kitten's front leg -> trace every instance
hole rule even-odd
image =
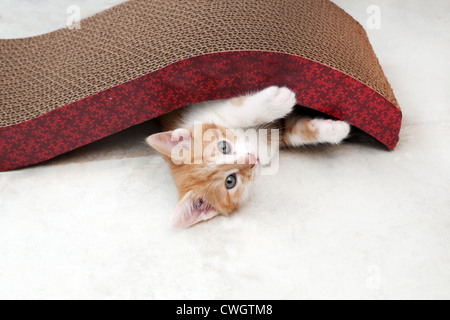
[[[229,121],[229,125],[233,127],[251,127],[270,123],[285,117],[292,112],[293,108],[296,104],[296,96],[293,91],[285,87],[272,86],[252,95],[243,96],[231,99],[229,102],[228,108],[221,110],[221,116]]]

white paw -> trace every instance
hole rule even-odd
[[[272,86],[263,90],[255,95],[251,97],[254,103],[261,112],[270,117],[269,121],[273,121],[284,117],[292,112],[293,108],[296,104],[296,94],[291,90],[285,87]]]
[[[318,138],[319,142],[325,143],[329,143],[338,144],[348,137],[351,129],[350,125],[348,123],[341,121],[328,120],[320,119],[315,119],[310,122],[312,126],[318,129]]]

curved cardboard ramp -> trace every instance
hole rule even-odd
[[[397,144],[401,123],[401,110],[363,28],[353,18],[328,0],[225,0],[221,1],[201,0],[132,0],[83,21],[79,30],[62,30],[36,37],[14,40],[0,40],[0,171],[11,170],[39,163],[183,106],[202,101],[230,98],[245,92],[258,90],[273,85],[288,86],[298,94],[298,104],[323,112],[352,124],[375,138],[392,150]]]

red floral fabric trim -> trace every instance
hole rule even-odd
[[[212,54],[195,57],[177,62],[169,66],[57,109],[39,117],[16,125],[0,128],[0,171],[11,170],[37,164],[173,110],[179,107],[199,102],[233,97],[249,91],[256,91],[273,85],[287,86],[297,93],[298,104],[320,111],[347,122],[361,129],[392,149],[397,145],[401,123],[402,113],[393,104],[364,84],[334,69],[304,58],[280,53],[253,51],[238,51]]]

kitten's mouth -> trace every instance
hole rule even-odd
[[[260,164],[260,159],[251,153],[248,153],[247,158],[248,156],[248,163],[250,167],[250,169],[252,169],[256,166]]]
[[[255,162],[251,163],[250,164],[250,169],[252,169],[256,166],[258,165],[259,167],[260,163],[260,159],[258,157]]]

